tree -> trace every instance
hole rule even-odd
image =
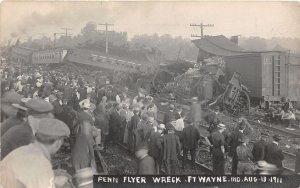
[[[85,37],[90,36],[95,36],[97,33],[97,26],[96,24],[92,22],[88,22],[85,27],[81,30],[82,35]]]

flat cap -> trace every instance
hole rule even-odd
[[[22,96],[17,93],[13,91],[9,91],[5,93],[4,93],[2,98],[1,101],[3,103],[13,103],[17,104],[21,103]]]
[[[38,131],[37,129],[37,133],[44,135],[56,137],[62,137],[66,136],[66,137],[70,135],[70,130],[67,125],[63,122],[59,120],[51,118],[42,118],[40,121]]]
[[[25,105],[31,112],[42,113],[47,113],[52,111],[53,109],[53,105],[48,102],[47,102],[42,99],[30,99],[29,101],[25,103]]]

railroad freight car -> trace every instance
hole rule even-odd
[[[50,50],[46,50],[36,51],[32,53],[32,64],[58,64],[63,63],[65,58],[67,55],[68,50],[64,49],[52,49]]]
[[[11,50],[11,59],[13,62],[20,63],[31,63],[32,57],[32,53],[39,50],[31,48],[30,48],[18,46],[13,46]]]
[[[282,51],[265,51],[263,52],[254,52],[247,54],[233,56],[229,56],[225,57],[226,67],[226,73],[229,78],[233,75],[234,72],[239,72],[242,76],[242,83],[248,87],[250,91],[250,96],[254,99],[260,99],[264,98],[269,101],[280,101],[284,97],[289,99],[292,101],[300,101],[300,58],[299,56]]]

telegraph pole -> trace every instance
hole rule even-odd
[[[71,30],[72,30],[72,28],[68,28],[66,27],[64,28],[60,28],[64,30],[65,30],[65,35],[68,36],[68,31]]]
[[[110,24],[106,23],[104,24],[97,24],[100,25],[104,25],[105,27],[106,43],[106,54],[108,54],[108,26],[112,26],[115,24]]]
[[[201,35],[199,36],[200,35],[196,35],[192,34],[191,37],[198,37],[203,38],[204,37],[204,33],[203,32],[205,27],[214,27],[214,24],[205,24],[201,23],[199,24],[190,24],[190,26],[199,27],[200,27],[201,31]]]

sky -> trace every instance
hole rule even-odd
[[[187,2],[179,1],[150,2],[144,1],[123,2],[101,1],[22,1],[10,0],[12,1],[3,1],[0,6],[0,41],[2,42],[12,38],[33,36],[37,38],[41,37],[43,32],[46,36],[53,37],[53,32],[65,32],[60,28],[64,27],[73,28],[69,32],[74,36],[78,35],[87,22],[102,23],[111,23],[115,25],[108,28],[118,32],[128,32],[129,39],[137,34],[152,34],[156,33],[160,35],[167,34],[174,36],[180,36],[190,38],[191,34],[200,34],[200,27],[191,27],[190,24],[214,24],[214,27],[208,27],[204,29],[204,35],[224,35],[228,37],[235,35],[240,35],[245,37],[254,36],[258,36],[263,38],[282,37],[300,38],[300,2],[231,2],[220,1],[218,2],[196,1]],[[104,29],[104,27],[99,25],[97,29]]]

